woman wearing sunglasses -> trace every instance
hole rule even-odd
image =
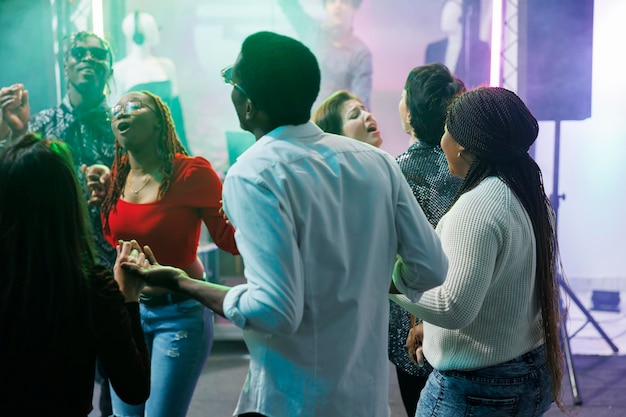
[[[146,91],[127,93],[108,113],[115,140],[115,154],[109,180],[107,169],[90,170],[88,184],[94,191],[94,201],[102,200],[102,215],[104,235],[113,246],[120,240],[137,240],[140,245],[149,245],[159,261],[184,270],[191,278],[204,279],[204,268],[197,256],[198,242],[203,221],[217,247],[237,255],[233,228],[223,217],[221,211],[221,181],[207,160],[201,157],[189,157],[177,136],[169,109],[160,98]],[[146,286],[140,297],[140,309],[145,337],[151,356],[151,396],[144,405],[135,406],[124,403],[112,391],[113,413],[118,416],[182,417],[186,415],[198,379],[209,354],[212,343],[213,327],[212,312],[192,298],[160,288]]]

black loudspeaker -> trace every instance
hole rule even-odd
[[[526,21],[526,30],[525,89],[526,103],[538,120],[582,120],[591,117],[592,66],[593,20],[594,0],[527,0]]]

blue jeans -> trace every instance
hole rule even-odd
[[[513,360],[493,366],[471,371],[439,371],[435,369],[431,374],[419,400],[416,417],[436,416],[455,417],[469,416],[492,417],[540,417],[550,408],[552,401],[551,391],[552,383],[546,361],[545,349],[543,345]]]
[[[148,349],[151,356],[151,390],[149,399],[142,405],[131,405],[124,403],[111,388],[113,414],[118,417],[185,417],[197,383],[210,352],[213,340],[213,312],[194,300],[189,300],[165,306],[153,307],[140,306],[142,325]]]

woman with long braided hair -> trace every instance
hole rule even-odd
[[[233,228],[223,217],[221,211],[221,197],[222,183],[208,161],[201,157],[189,157],[177,136],[169,109],[160,98],[146,91],[125,94],[108,114],[115,137],[115,154],[108,188],[102,204],[103,234],[113,246],[120,240],[127,241],[134,239],[142,246],[149,245],[157,258],[164,263],[182,269],[192,278],[204,279],[204,268],[196,254],[203,221],[217,247],[237,255]],[[152,376],[150,397],[145,404],[137,406],[126,404],[112,392],[113,413],[118,416],[182,417],[186,415],[198,379],[210,352],[213,334],[212,312],[192,298],[161,288],[146,286],[140,296],[140,310],[147,343],[151,353]],[[89,184],[96,188],[106,171],[90,178]]]
[[[411,293],[402,284],[402,264],[395,269],[394,284],[405,296],[396,296],[401,304],[425,321],[423,353],[435,369],[421,395],[416,416],[478,415],[483,416],[542,416],[554,401],[562,408],[560,393],[563,363],[559,339],[560,314],[557,276],[559,261],[553,212],[543,187],[541,170],[527,152],[539,133],[537,121],[519,97],[509,90],[493,87],[484,87],[466,93],[452,103],[447,113],[446,128],[441,142],[451,173],[464,179],[452,206],[436,228],[450,262],[446,283],[423,294]]]

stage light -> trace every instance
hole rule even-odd
[[[102,0],[92,0],[92,31],[99,36],[104,37],[103,9]]]
[[[492,22],[491,45],[490,86],[500,86],[501,80],[501,57],[502,45],[503,23],[503,0],[493,0],[492,7]]]

